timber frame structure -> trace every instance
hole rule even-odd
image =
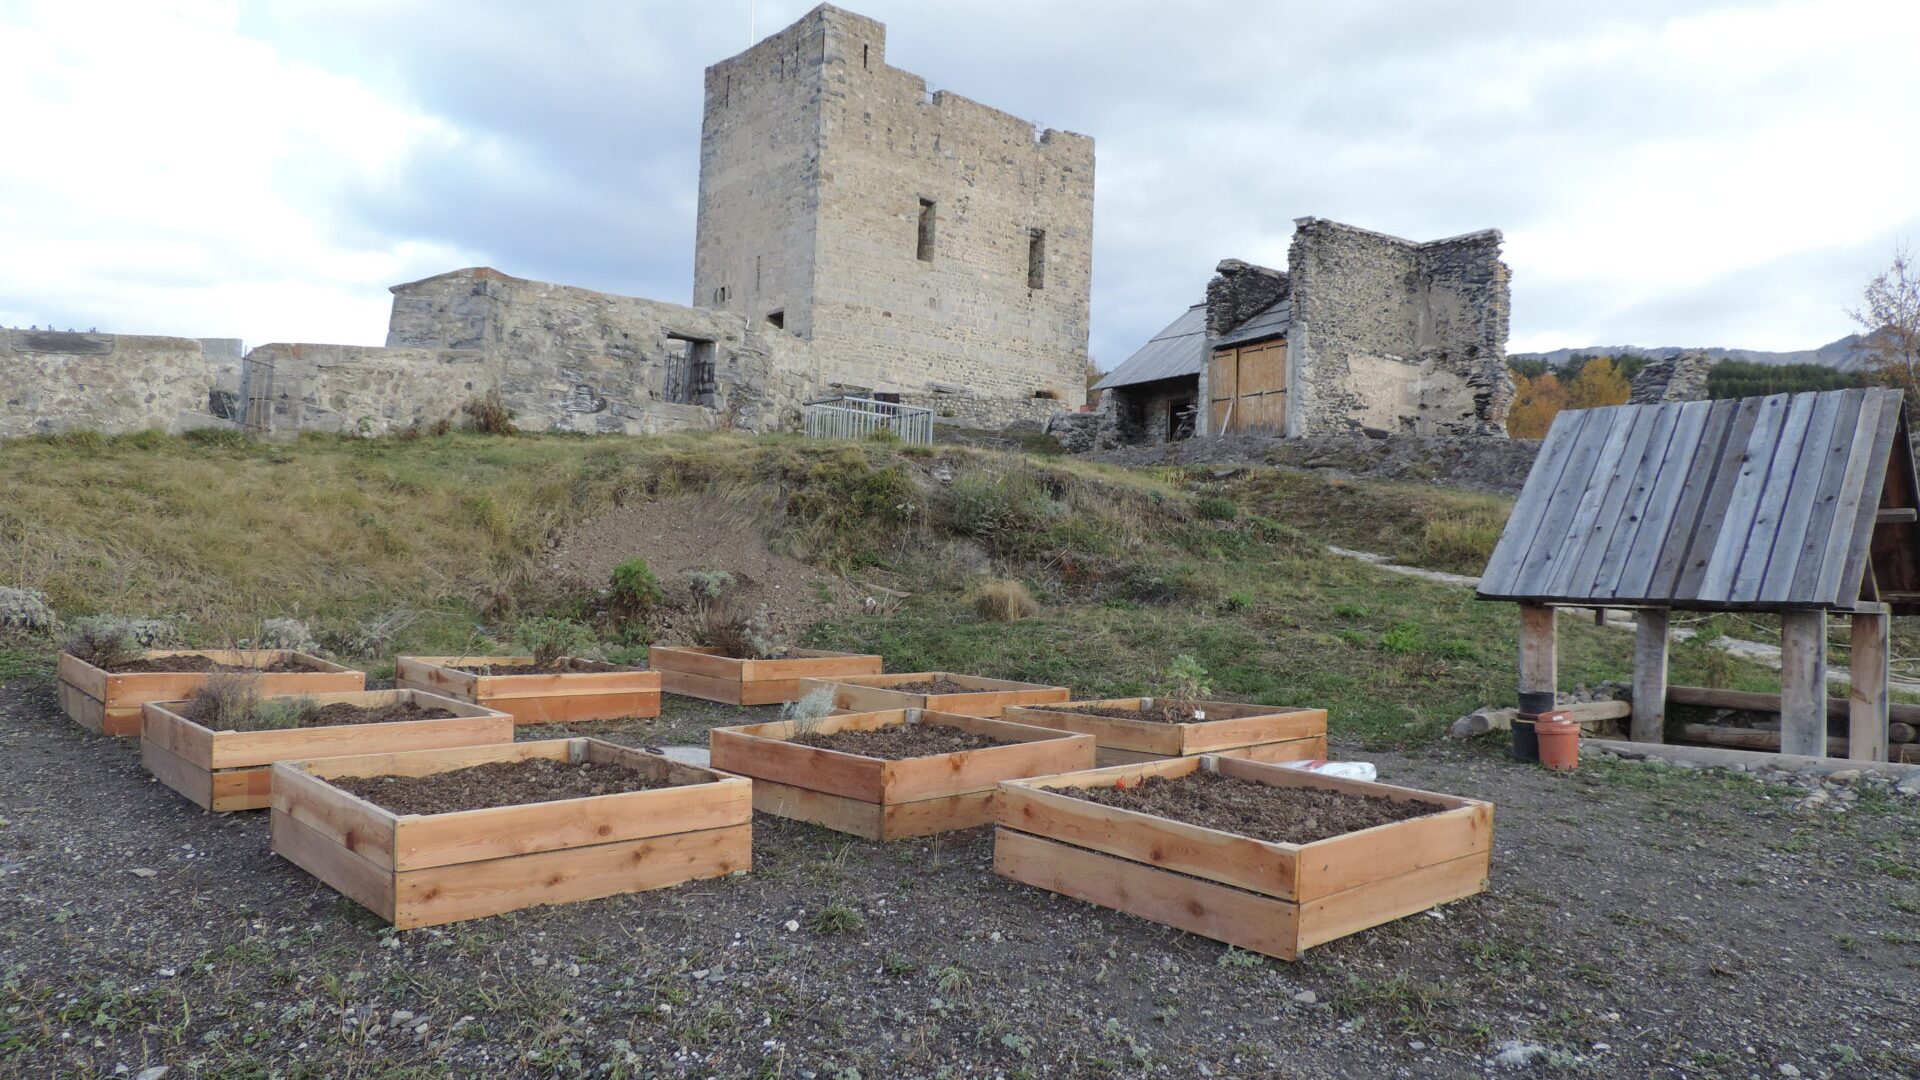
[[[1846,756],[1860,760],[1888,760],[1890,616],[1920,613],[1920,497],[1902,393],[1892,389],[1854,389],[1730,400],[1620,406],[1564,412],[1555,419],[1483,575],[1478,596],[1520,604],[1519,687],[1522,695],[1552,693],[1556,687],[1555,607],[1634,609],[1636,621],[1631,739],[1664,742],[1666,726],[1669,615],[1672,610],[1768,612],[1782,622],[1781,751],[1827,757],[1827,621],[1832,614],[1850,619],[1852,639]]]

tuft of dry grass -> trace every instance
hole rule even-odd
[[[995,622],[1014,622],[1037,615],[1041,608],[1024,584],[1015,579],[1001,578],[985,582],[974,593],[973,606],[976,613],[985,620]]]

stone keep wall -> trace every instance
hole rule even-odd
[[[238,389],[237,340],[24,330],[0,328],[0,437],[88,429],[110,434],[156,429],[173,432],[225,423]]]
[[[758,320],[774,307],[766,272],[811,257],[809,293],[782,295],[787,329],[809,336],[823,382],[886,392],[921,393],[957,388],[994,401],[1009,420],[1030,415],[1037,392],[1071,409],[1083,402],[1091,257],[1093,140],[1063,131],[1036,132],[1033,124],[947,92],[928,95],[923,79],[885,64],[885,29],[879,22],[823,5],[784,32],[709,71],[703,150],[702,213],[697,267],[732,267],[732,295],[762,297],[748,310]],[[817,123],[812,167],[775,167],[789,148],[732,113],[743,108],[783,118],[797,131]],[[934,203],[932,259],[917,257],[922,199]],[[1029,260],[1035,230],[1044,233],[1042,287],[1030,288]],[[744,215],[723,212],[732,194],[750,188],[759,208]],[[707,304],[722,281],[697,270],[696,301]],[[814,217],[810,231],[786,219],[807,213]]]
[[[796,423],[799,403],[812,392],[811,357],[803,343],[784,334],[750,334],[740,316],[510,277],[489,268],[469,268],[397,287],[386,347],[270,344],[249,353],[246,398],[273,402],[265,423],[274,432],[321,430],[375,435],[458,416],[465,402],[498,392],[523,430],[640,434],[686,429],[778,430]],[[696,380],[689,369],[693,360],[708,361],[712,368]]]
[[[1299,219],[1289,255],[1293,321],[1288,340],[1295,373],[1289,405],[1289,426],[1300,435],[1333,435],[1371,430],[1418,435],[1503,434],[1514,390],[1504,362],[1510,308],[1509,271],[1499,257],[1500,233],[1493,229],[1424,245],[1314,217]]]
[[[817,88],[827,35],[823,21],[809,17],[706,71],[696,232],[693,304],[733,312],[760,326],[772,312],[782,312],[785,330],[803,338],[811,334],[823,111]]]

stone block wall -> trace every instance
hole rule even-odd
[[[738,315],[510,277],[490,268],[469,268],[396,287],[386,347],[274,344],[248,354],[245,400],[272,402],[249,413],[250,422],[278,435],[309,429],[375,435],[458,416],[467,401],[498,393],[523,430],[639,434],[688,429],[780,430],[797,422],[799,403],[813,393],[812,359],[804,343],[780,333],[754,334]]]
[[[115,434],[154,429],[172,432],[227,423],[239,385],[236,340],[46,331],[0,328],[0,437],[84,430]]]
[[[1499,256],[1501,236],[1496,229],[1423,244],[1317,218],[1298,219],[1289,257],[1293,320],[1288,339],[1295,372],[1289,404],[1289,427],[1295,435],[1338,435],[1370,430],[1416,435],[1503,435],[1514,392],[1504,359],[1510,309],[1509,272]]]
[[[786,329],[809,340],[824,384],[924,394],[944,384],[1012,402],[1047,392],[1067,408],[1083,402],[1092,234],[1093,145],[1084,135],[1048,130],[951,93],[928,93],[924,79],[885,64],[885,26],[873,20],[823,5],[786,30],[709,70],[695,300],[740,311],[762,326],[769,312],[781,310]],[[922,201],[931,203],[931,257],[921,259]],[[1037,280],[1028,271],[1036,251],[1042,268]],[[777,131],[756,117],[778,118]]]

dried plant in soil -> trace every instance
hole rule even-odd
[[[317,702],[302,696],[262,697],[260,678],[256,675],[228,673],[210,675],[197,689],[183,708],[183,716],[207,728],[225,731],[251,731],[284,729],[298,727],[320,708]]]
[[[792,646],[785,633],[774,626],[764,610],[751,616],[744,616],[728,604],[715,604],[704,609],[691,627],[690,636],[696,645],[717,650],[722,655],[737,659],[777,659],[788,655]]]
[[[470,430],[486,434],[501,435],[513,435],[519,433],[513,422],[516,414],[507,407],[501,394],[495,389],[481,396],[470,399],[462,407],[462,411],[467,417]]]
[[[63,642],[62,649],[76,658],[106,669],[122,666],[138,659],[144,651],[134,634],[123,624],[109,621],[96,621],[82,625]]]
[[[525,620],[515,628],[514,637],[516,643],[530,653],[538,667],[551,667],[564,657],[580,655],[597,647],[597,642],[589,628],[575,621],[555,618]]]
[[[973,598],[974,611],[983,619],[994,622],[1013,622],[1039,614],[1039,606],[1023,583],[1009,578],[989,581],[978,587]]]

